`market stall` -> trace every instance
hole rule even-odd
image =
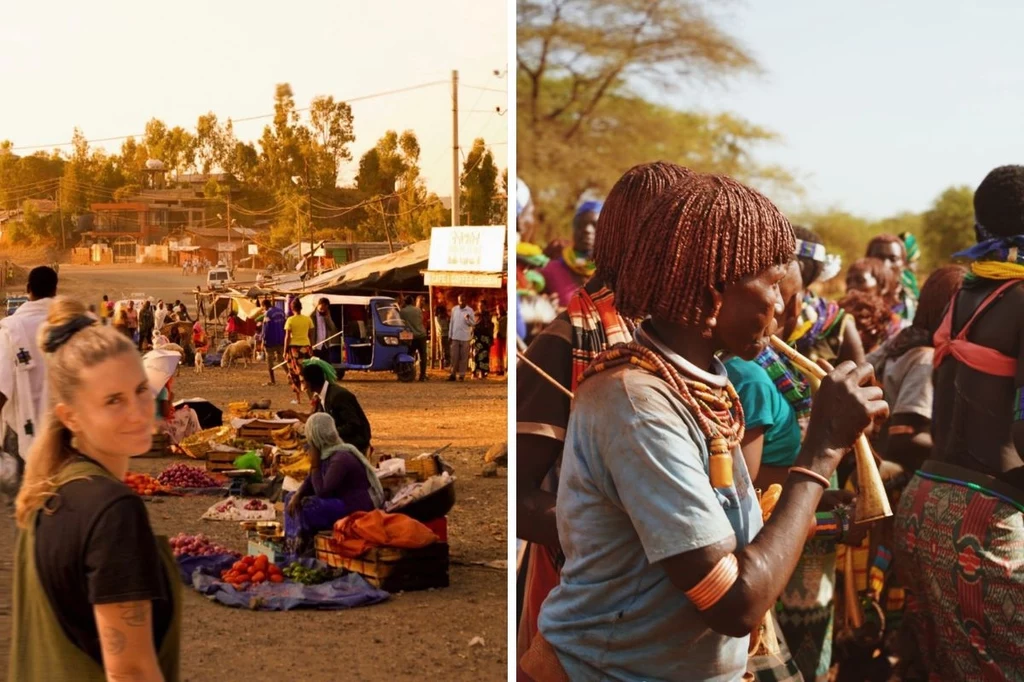
[[[311,474],[302,414],[270,410],[269,402],[237,401],[222,411],[210,404],[204,412],[203,427],[219,412],[222,422],[184,439],[173,450],[194,462],[177,461],[155,476],[129,471],[124,481],[141,496],[214,494],[217,498],[202,516],[204,522],[236,523],[247,550],[243,555],[216,544],[202,534],[173,536],[171,542],[184,583],[217,602],[232,607],[278,610],[301,608],[336,609],[377,603],[389,598],[389,592],[448,587],[448,514],[455,503],[454,473],[437,451],[411,458],[374,454],[372,468],[384,492],[381,506],[373,511],[347,514],[317,536],[309,554],[296,555],[283,536],[281,495],[295,489]],[[156,383],[174,369],[167,365]],[[186,402],[202,406],[201,397]]]
[[[491,313],[495,315],[507,307],[505,255],[506,251],[506,230],[504,226],[432,227],[428,265],[423,281],[429,289],[430,315],[432,322],[432,339],[439,339],[437,309],[443,305],[448,312],[455,306],[459,295],[463,295],[466,305],[475,309],[482,302]],[[444,356],[441,343],[431,343],[431,367],[437,367]]]

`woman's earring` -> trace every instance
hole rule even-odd
[[[705,324],[705,328],[702,334],[704,338],[709,339],[712,337],[714,330],[717,325],[717,316],[721,307],[720,301],[716,301],[714,305],[714,309],[711,314],[706,319]]]

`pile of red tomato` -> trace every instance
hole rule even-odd
[[[265,582],[280,583],[285,579],[279,567],[269,561],[268,557],[264,555],[257,556],[245,556],[233,564],[231,568],[222,572],[221,579],[237,589],[243,590],[250,585],[257,585]]]

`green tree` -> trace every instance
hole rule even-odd
[[[353,159],[348,146],[355,141],[353,127],[353,116],[350,106],[344,102],[336,102],[332,96],[321,96],[313,98],[310,108],[310,117],[311,141],[315,146],[314,152],[320,161],[318,166],[322,166],[322,186],[333,186],[337,184],[337,176],[341,164]]]
[[[968,186],[955,186],[947,189],[939,195],[930,208],[922,215],[922,257],[925,267],[930,270],[949,262],[953,254],[975,243],[973,197],[973,190]]]
[[[464,163],[461,179],[461,213],[460,222],[471,225],[490,225],[494,217],[498,191],[497,183],[498,177],[498,169],[494,162],[493,155],[482,138],[477,138],[474,143]]]

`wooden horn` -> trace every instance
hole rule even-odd
[[[855,442],[854,451],[859,489],[853,519],[855,523],[865,523],[892,516],[892,512],[877,465],[866,437],[862,433]],[[773,349],[785,356],[810,380],[816,389],[827,374],[822,368],[801,354],[777,337],[772,336],[770,340]]]

